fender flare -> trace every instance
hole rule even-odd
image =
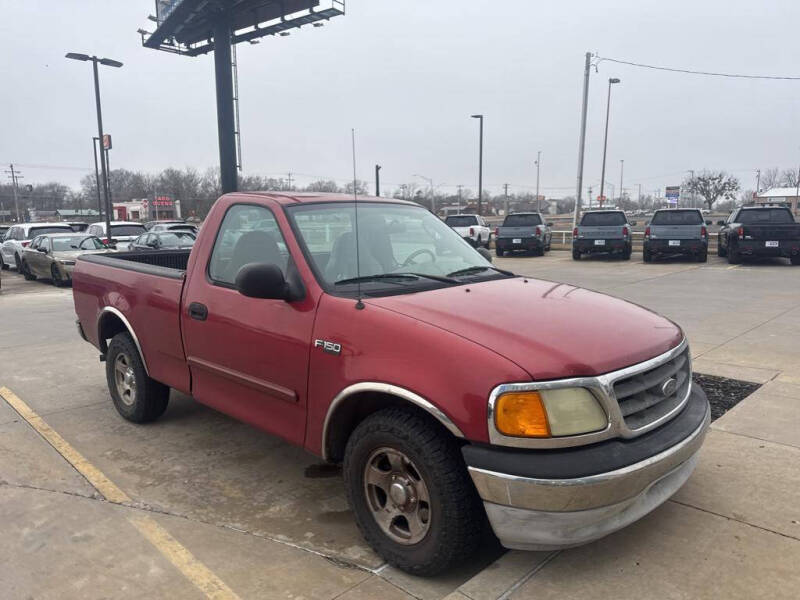
[[[138,338],[131,324],[122,312],[118,309],[111,306],[105,306],[100,312],[97,318],[97,322],[96,329],[98,333],[98,344],[105,355],[108,347],[104,348],[105,340],[100,335],[102,321],[106,314],[112,314],[120,320],[128,331],[132,338],[138,351],[146,373],[149,377],[149,371],[145,357]]]

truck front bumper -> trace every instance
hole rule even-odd
[[[706,395],[694,384],[689,402],[679,415],[661,427],[631,440],[611,440],[590,446],[557,450],[499,450],[494,447],[464,446],[463,452],[470,474],[481,497],[494,532],[504,547],[527,550],[551,550],[585,544],[610,534],[636,521],[663,503],[681,487],[692,473],[710,421],[710,411]],[[554,477],[553,466],[571,473],[566,477]],[[535,476],[536,469],[545,475]],[[525,462],[525,453],[532,459]]]

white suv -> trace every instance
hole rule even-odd
[[[110,221],[110,237],[106,231],[106,223],[102,221],[91,224],[84,233],[89,235],[93,235],[99,238],[106,244],[113,244],[125,242],[124,247],[127,247],[127,243],[133,241],[141,235],[147,232],[144,225],[138,222],[130,221]]]
[[[4,269],[14,266],[19,272],[23,249],[29,245],[32,239],[40,235],[50,233],[73,233],[72,228],[66,223],[25,223],[11,226],[3,237],[0,247],[0,267]]]
[[[491,230],[486,224],[482,216],[471,214],[460,214],[447,216],[444,222],[459,234],[459,235],[474,247],[478,247],[482,246],[489,248],[491,237]]]

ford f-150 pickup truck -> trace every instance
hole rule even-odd
[[[727,257],[729,263],[734,264],[740,263],[744,257],[785,257],[790,259],[792,265],[800,265],[800,224],[796,223],[790,209],[783,207],[766,206],[768,207],[742,207],[732,212],[727,221],[720,221],[721,228],[718,234],[718,256]]]
[[[415,574],[430,575],[461,561],[478,547],[486,521],[506,548],[553,549],[591,542],[638,520],[676,492],[691,474],[709,422],[709,404],[701,388],[692,382],[690,352],[682,330],[673,322],[634,304],[570,285],[522,277],[496,268],[430,212],[410,202],[368,197],[356,201],[340,194],[234,193],[215,202],[192,250],[81,256],[72,277],[79,334],[100,350],[112,402],[123,417],[137,423],[156,420],[167,408],[170,388],[343,466],[344,483],[356,522],[368,543],[390,563]]]
[[[480,215],[460,214],[458,215],[451,215],[446,217],[445,223],[452,228],[465,240],[471,245],[475,247],[484,247],[489,248],[491,237],[491,230]]]
[[[552,234],[549,223],[545,223],[539,213],[514,213],[506,216],[502,225],[495,229],[495,244],[497,257],[502,257],[505,252],[511,252],[517,250],[524,250],[531,251],[540,256],[550,250],[550,246]]]

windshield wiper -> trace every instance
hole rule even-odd
[[[414,280],[424,278],[447,283],[459,283],[454,279],[443,276],[425,274],[421,273],[404,272],[402,273],[386,273],[367,275],[336,281],[334,285],[346,284],[370,281],[399,279],[404,280]]]
[[[509,271],[505,270],[492,266],[473,266],[458,270],[457,270],[447,274],[447,277],[454,277],[476,273],[488,270],[493,270],[505,275],[514,276],[515,274]]]

